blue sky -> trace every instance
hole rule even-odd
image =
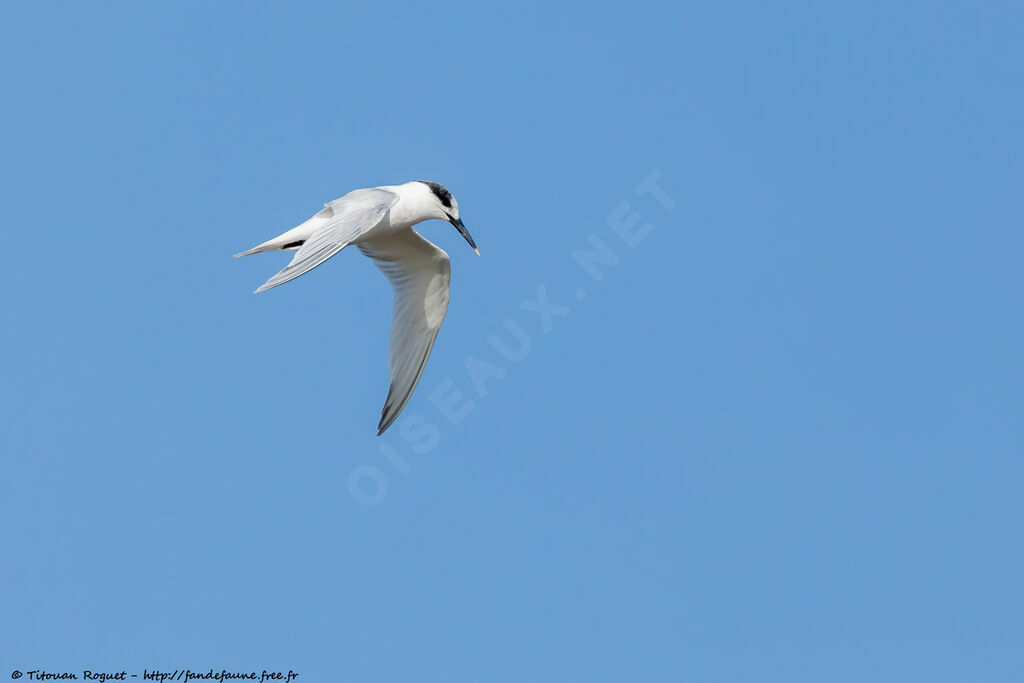
[[[3,292],[0,671],[296,670],[304,681],[1005,681],[1019,678],[1024,606],[1021,311],[1024,12],[1012,3],[807,3],[573,4],[97,3],[36,3],[0,7],[2,222],[8,239]],[[444,222],[420,227],[452,256],[451,308],[419,388],[397,425],[378,440],[374,431],[387,388],[386,349],[392,292],[371,263],[348,249],[311,274],[258,297],[250,293],[288,260],[286,255],[229,256],[290,228],[350,188],[431,178],[452,189],[483,255],[478,258]],[[597,240],[615,254],[596,281],[577,258]],[[636,190],[653,177],[659,192]]]

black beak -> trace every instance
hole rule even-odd
[[[449,215],[448,219],[451,224],[455,226],[460,233],[479,256],[479,251],[477,248],[473,239],[460,218],[455,218]]]

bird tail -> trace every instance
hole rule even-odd
[[[248,256],[254,254],[281,249],[287,244],[279,238],[275,238],[250,249],[234,255],[234,258],[238,258]]]
[[[330,209],[325,208],[300,225],[282,234],[248,250],[234,255],[235,259],[257,253],[278,250],[297,250],[313,232],[327,222],[330,216]]]
[[[274,247],[268,246],[266,244],[262,244],[243,252],[234,255],[234,258],[238,258],[274,249]]]

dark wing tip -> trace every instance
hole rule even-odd
[[[395,382],[391,382],[382,412],[381,418],[378,428],[378,436],[388,429],[398,418],[408,403],[419,381],[433,345],[432,340],[421,353],[413,382],[408,388],[403,388],[404,395],[395,399]]]
[[[389,389],[378,426],[377,436],[381,436],[391,425],[397,417],[392,400],[394,389],[393,382],[389,387]]]
[[[393,423],[397,417],[397,412],[390,410],[391,406],[390,405],[386,405],[381,417],[378,427],[377,436],[381,436]]]

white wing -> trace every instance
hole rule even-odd
[[[392,284],[395,293],[393,318],[390,339],[389,366],[391,382],[379,425],[378,435],[382,434],[397,418],[410,398],[420,378],[447,310],[449,300],[450,262],[446,253],[410,228],[376,239],[362,241],[357,245],[362,252],[371,258]]]
[[[353,191],[325,205],[333,214],[332,219],[310,237],[297,251],[289,264],[255,291],[258,293],[285,283],[307,272],[325,261],[356,239],[376,226],[399,198],[397,194],[376,188]]]

